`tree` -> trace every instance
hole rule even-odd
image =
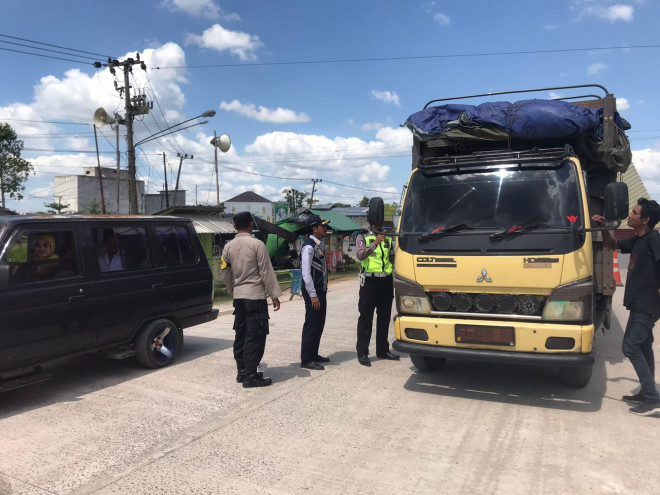
[[[290,214],[292,214],[303,208],[303,203],[309,194],[305,192],[298,191],[292,188],[288,189],[284,189],[284,193],[285,196],[284,201],[288,202]]]
[[[360,207],[365,207],[369,206],[369,202],[370,200],[368,197],[364,196],[363,197],[360,201],[357,206]]]
[[[351,205],[343,203],[335,203],[331,206],[333,206],[333,208],[349,208]]]
[[[307,202],[307,206],[311,208],[313,205],[314,204],[318,203],[320,201],[317,199],[313,199],[310,197],[311,198],[307,198],[304,200],[306,204]]]
[[[23,184],[34,170],[32,164],[20,156],[24,146],[23,141],[17,139],[16,132],[6,123],[0,123],[0,188],[1,206],[5,209],[5,201],[7,196],[12,199],[20,200],[24,197],[21,193],[26,189]]]
[[[52,214],[60,214],[67,213],[70,205],[66,203],[62,203],[60,197],[58,202],[46,203],[43,205],[48,209],[47,213]]]

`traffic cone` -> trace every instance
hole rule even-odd
[[[613,256],[613,274],[615,282],[616,282],[616,286],[623,286],[619,269],[619,265],[618,260],[617,251],[614,251]]]

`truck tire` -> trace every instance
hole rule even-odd
[[[144,326],[139,332],[135,340],[135,349],[137,361],[143,366],[149,368],[160,368],[168,365],[172,363],[182,347],[183,341],[183,332],[174,323],[167,319],[158,319]]]
[[[409,354],[411,360],[413,364],[417,370],[424,372],[437,370],[443,368],[446,362],[446,358],[442,358],[432,357],[415,354]]]
[[[591,378],[593,370],[593,364],[588,366],[570,367],[560,367],[559,370],[562,381],[567,385],[576,388],[584,388],[589,382]]]

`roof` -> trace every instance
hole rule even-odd
[[[233,214],[223,213],[224,207],[210,206],[174,206],[153,214],[156,215],[166,215],[189,219],[193,222],[193,226],[198,234],[204,233],[209,234],[231,234],[236,233],[232,222]]]
[[[331,210],[334,212],[342,213],[348,216],[362,216],[366,217],[368,213],[368,207],[336,207]]]
[[[272,203],[271,201],[251,191],[246,191],[232,198],[225,201],[225,203],[232,202],[260,203]]]
[[[321,211],[312,209],[308,211],[314,214],[319,215],[322,219],[330,221],[329,226],[333,231],[342,232],[362,231],[363,227],[359,225],[342,213],[334,211]]]

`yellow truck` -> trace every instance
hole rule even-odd
[[[571,387],[585,387],[591,378],[594,361],[594,334],[601,325],[609,326],[612,295],[616,287],[612,272],[612,252],[604,248],[599,230],[616,228],[628,213],[628,188],[616,179],[631,162],[630,146],[624,131],[631,126],[616,113],[616,98],[600,85],[582,85],[463,96],[432,101],[405,122],[414,135],[412,172],[406,185],[400,215],[395,263],[395,350],[408,354],[418,371],[441,369],[447,358],[558,367],[562,380]],[[473,98],[491,98],[495,95],[534,92],[580,92],[587,88],[605,93],[570,96],[554,100],[531,99],[514,102],[488,101],[475,106],[444,102]],[[595,213],[606,215],[608,227],[591,228],[590,217]]]

